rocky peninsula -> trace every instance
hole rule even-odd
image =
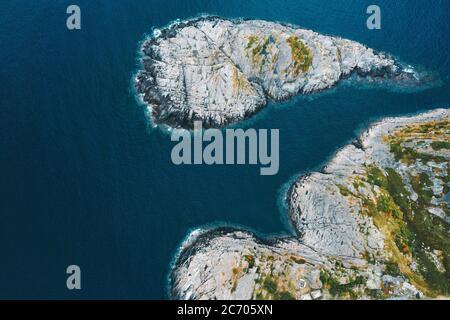
[[[408,66],[404,66],[389,55],[377,52],[357,42],[337,37],[324,35],[292,25],[258,20],[229,20],[218,17],[203,17],[175,23],[157,31],[142,44],[142,69],[135,78],[135,86],[141,98],[148,106],[154,122],[174,127],[192,128],[194,121],[202,121],[204,127],[221,127],[248,118],[266,105],[269,100],[280,101],[299,94],[307,94],[325,90],[336,85],[339,81],[353,75],[372,81],[392,81],[415,85],[419,84],[422,80],[420,75]]]
[[[291,186],[287,197],[289,217],[296,232],[295,236],[282,238],[262,239],[248,231],[231,228],[221,228],[194,231],[185,241],[176,258],[171,275],[172,298],[185,299],[346,299],[440,298],[450,297],[450,202],[450,109],[438,109],[411,117],[387,118],[373,125],[354,142],[340,149],[321,172],[315,172],[302,176]]]

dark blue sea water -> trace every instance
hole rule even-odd
[[[263,234],[289,233],[278,204],[284,186],[297,173],[319,168],[338,148],[357,136],[358,131],[378,117],[416,112],[441,106],[450,108],[450,16],[450,1],[446,0],[345,0],[337,1],[315,0],[231,0],[225,1],[203,0],[182,1],[176,0],[103,0],[49,1],[3,0],[0,6],[0,298],[166,298],[167,276],[171,260],[178,246],[190,229],[216,222],[244,225]],[[206,13],[230,17],[260,18],[292,23],[324,33],[346,37],[401,57],[403,61],[421,65],[440,74],[445,84],[427,90],[409,93],[378,88],[362,89],[344,85],[328,93],[269,107],[245,126],[280,129],[280,170],[277,176],[260,176],[256,166],[177,167],[170,162],[170,138],[159,130],[150,129],[143,109],[136,101],[130,88],[130,79],[138,66],[137,55],[139,43],[153,26],[162,26],[177,18],[183,19]],[[82,272],[82,291],[67,291],[65,268],[71,264],[80,265]],[[79,4],[82,12],[82,31],[66,30],[66,8],[71,3]],[[371,31],[366,28],[366,7],[376,3],[382,8],[382,30]]]

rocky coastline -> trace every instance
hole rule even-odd
[[[142,68],[135,77],[135,87],[142,100],[148,107],[154,123],[175,127],[192,128],[194,121],[202,121],[204,127],[222,127],[248,118],[259,111],[270,101],[279,101],[288,99],[294,95],[315,93],[333,87],[341,80],[354,75],[371,81],[402,83],[406,85],[418,86],[424,81],[419,73],[388,55],[369,48],[357,42],[337,37],[324,35],[292,25],[258,20],[236,19],[232,20],[208,16],[185,21],[178,21],[164,28],[155,30],[153,35],[142,43]]]
[[[384,119],[363,132],[357,141],[340,149],[321,172],[312,172],[297,179],[290,188],[287,196],[289,217],[296,231],[296,236],[264,240],[250,232],[233,228],[220,228],[193,232],[182,246],[174,264],[171,276],[171,298],[180,299],[391,299],[450,298],[450,247],[449,230],[450,205],[447,200],[450,189],[450,109],[437,109],[420,115]]]

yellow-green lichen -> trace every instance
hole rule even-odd
[[[249,39],[245,48],[245,52],[247,57],[249,56],[249,51],[251,54],[251,61],[253,65],[258,65],[261,72],[265,64],[269,62],[269,57],[268,50],[270,42],[270,36],[263,37],[259,37],[254,35],[252,35],[247,38]],[[277,57],[272,57],[271,61],[278,59]]]
[[[345,298],[356,299],[360,297],[364,293],[362,289],[366,283],[366,279],[362,276],[358,276],[351,279],[345,284],[341,284],[335,276],[325,270],[321,270],[320,275],[320,279],[325,289],[335,298]]]
[[[291,49],[291,56],[293,63],[293,67],[292,72],[293,76],[297,76],[301,73],[307,72],[312,64],[313,56],[311,50],[296,36],[292,35],[286,40],[289,45]]]
[[[422,123],[412,124],[395,132],[392,134],[384,137],[384,141],[390,146],[390,150],[394,155],[396,160],[408,165],[414,164],[418,160],[425,164],[431,161],[438,163],[442,163],[447,162],[446,158],[440,155],[427,152],[423,150],[419,152],[416,148],[410,146],[405,146],[405,143],[415,143],[416,146],[422,146],[427,141],[429,140],[431,149],[435,151],[448,150],[450,143],[450,122],[448,118],[440,121],[431,121],[427,123]]]

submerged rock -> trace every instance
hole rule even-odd
[[[192,128],[195,120],[203,121],[203,127],[221,127],[247,118],[266,105],[268,98],[277,101],[287,99],[294,95],[312,93],[327,89],[333,86],[340,80],[353,74],[372,79],[391,80],[405,82],[420,83],[420,76],[408,67],[404,68],[392,58],[354,41],[323,35],[291,25],[258,20],[229,20],[216,17],[204,17],[175,23],[157,32],[142,44],[142,61],[143,69],[136,77],[136,87],[143,100],[149,105],[154,122],[176,127]]]
[[[445,197],[450,187],[450,109],[439,109],[412,117],[388,118],[374,125],[361,135],[358,142],[341,148],[322,171],[309,174],[299,178],[290,189],[288,196],[289,216],[297,233],[296,237],[279,238],[263,240],[246,231],[220,228],[193,233],[183,245],[177,258],[171,276],[173,298],[190,299],[382,299],[450,296],[449,270],[450,246],[448,217],[450,213]],[[442,188],[432,188],[438,181]]]

